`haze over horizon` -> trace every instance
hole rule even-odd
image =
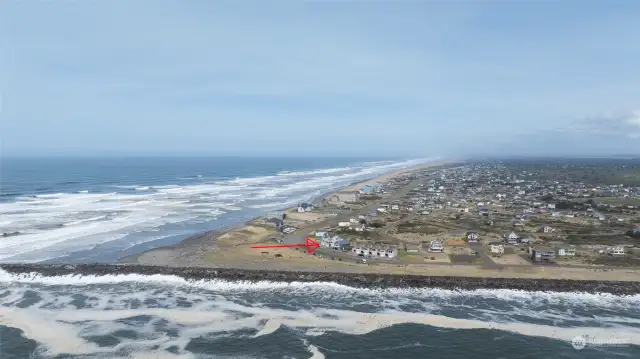
[[[0,13],[0,88],[1,92],[0,149],[3,156],[206,155],[307,155],[389,157],[478,156],[510,155],[557,156],[636,154],[640,153],[640,43],[634,35],[640,32],[640,3],[633,1],[594,2],[365,2],[233,2],[123,1],[80,2],[5,2]]]

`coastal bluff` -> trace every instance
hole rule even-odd
[[[159,275],[176,276],[189,280],[211,280],[244,281],[257,282],[261,281],[284,282],[332,282],[358,288],[435,288],[453,290],[501,289],[532,291],[603,293],[618,295],[629,295],[640,294],[640,282],[628,281],[611,281],[511,278],[456,277],[446,276],[431,276],[359,273],[340,273],[318,272],[254,270],[227,268],[183,267],[154,266],[127,264],[0,264],[2,270],[15,275],[34,273],[44,276],[67,276],[72,275],[97,276],[138,274],[139,275]]]

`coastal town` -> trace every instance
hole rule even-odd
[[[284,235],[277,240],[282,243],[299,242],[302,237],[293,235],[305,226],[300,219],[330,218],[303,235],[315,239],[322,247],[313,254],[343,261],[354,261],[365,264],[380,262],[414,264],[418,263],[476,265],[491,267],[545,265],[633,267],[640,265],[640,186],[633,183],[590,183],[588,177],[575,177],[576,172],[591,173],[592,169],[560,164],[555,169],[550,165],[542,171],[531,166],[518,166],[502,163],[484,163],[430,168],[397,177],[385,182],[370,182],[356,189],[334,193],[314,204],[304,203],[282,215],[272,214],[265,222],[274,224]],[[640,180],[639,171],[632,180]]]
[[[362,182],[281,211],[273,211],[233,229],[206,234],[170,249],[157,249],[133,258],[133,263],[144,264],[171,263],[175,265],[232,268],[460,276],[556,278],[615,280],[640,280],[640,165],[613,162],[531,161],[483,161],[434,164],[407,169]],[[320,248],[304,248],[310,239]],[[285,245],[292,248],[272,248]]]

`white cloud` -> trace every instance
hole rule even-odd
[[[640,137],[640,111],[636,110],[621,114],[607,114],[574,120],[566,130],[570,132],[581,132],[589,135],[598,136],[609,136],[634,139]]]

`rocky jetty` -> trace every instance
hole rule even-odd
[[[116,264],[78,264],[74,265],[56,264],[0,264],[0,268],[7,272],[15,274],[23,274],[36,272],[43,276],[82,275],[96,275],[94,276],[135,274],[150,275],[170,275],[182,277],[188,280],[216,279],[240,281],[309,282],[333,282],[353,287],[370,288],[436,288],[456,290],[494,289],[508,289],[532,291],[607,293],[618,295],[640,294],[640,282],[622,281],[563,280],[547,279],[499,278],[461,277],[372,274],[281,271],[269,271],[219,268],[151,266]]]

